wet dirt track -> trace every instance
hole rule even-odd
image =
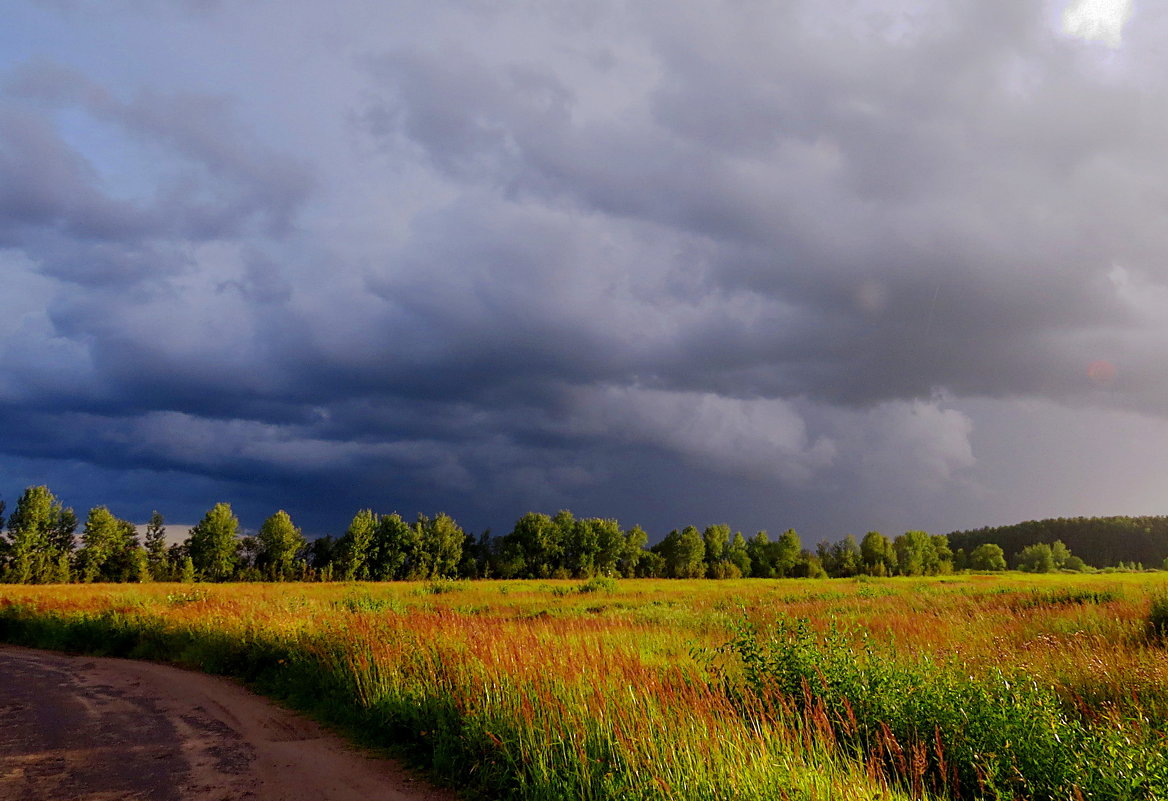
[[[74,656],[0,645],[0,801],[112,801],[116,799],[147,799],[162,801],[282,801],[286,800],[353,801],[376,798],[391,801],[453,801],[454,795],[413,779],[394,762],[364,755],[305,718],[254,695],[229,680],[147,662]]]

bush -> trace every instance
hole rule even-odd
[[[1168,594],[1163,594],[1152,597],[1148,617],[1148,632],[1151,639],[1161,642],[1168,640]]]
[[[618,584],[616,579],[606,576],[596,576],[581,584],[577,589],[582,594],[599,592],[610,593],[614,592],[617,588]]]

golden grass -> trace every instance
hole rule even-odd
[[[881,740],[882,756],[847,745],[854,731],[830,711],[830,704],[731,691],[744,668],[722,649],[743,621],[767,633],[777,619],[805,619],[814,631],[848,630],[907,665],[922,661],[975,682],[1002,669],[1048,687],[1084,725],[1125,725],[1138,737],[1162,737],[1168,708],[1168,651],[1143,636],[1149,598],[1168,589],[1164,573],[1102,576],[966,575],[929,579],[671,581],[621,580],[612,591],[582,592],[577,581],[537,581],[365,584],[83,585],[0,587],[0,634],[54,644],[50,633],[71,629],[57,644],[101,647],[75,633],[95,628],[130,633],[110,649],[243,674],[271,692],[351,708],[333,715],[407,745],[413,756],[484,792],[519,798],[885,798],[946,796],[979,797],[975,788],[938,787],[936,776],[950,775],[942,745]]]

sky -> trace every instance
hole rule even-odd
[[[467,530],[505,533],[522,513],[563,509],[644,526],[655,540],[674,527],[722,522],[747,532],[795,528],[807,543],[867,532],[947,531],[1057,516],[1168,513],[1168,102],[1168,7],[1140,0],[589,0],[342,0],[8,1],[0,41],[0,494],[11,506],[25,486],[44,483],[78,511],[99,504],[140,523],[156,508],[171,522],[194,523],[214,502],[229,501],[248,528],[282,507],[309,533],[341,533],[356,510],[453,515]]]

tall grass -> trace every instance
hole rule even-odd
[[[1091,726],[1092,717],[1062,703],[1054,687],[1008,667],[971,674],[968,664],[928,657],[904,658],[891,645],[875,646],[864,632],[848,636],[833,628],[825,635],[816,634],[804,621],[781,620],[767,635],[746,621],[722,650],[736,657],[740,672],[723,676],[723,685],[748,719],[762,710],[779,710],[781,718],[865,762],[879,774],[920,796],[927,789],[957,798],[1127,798],[1158,798],[1168,785],[1168,759],[1162,735],[1139,722],[1109,715],[1103,727]]]
[[[1168,651],[1148,637],[1150,603],[1164,589],[1155,577],[952,577],[940,580],[776,581],[469,582],[426,584],[0,587],[0,639],[45,647],[157,659],[244,678],[259,689],[343,727],[358,739],[393,746],[416,764],[482,797],[523,799],[1160,798],[1168,796],[1164,735],[1168,700]]]

